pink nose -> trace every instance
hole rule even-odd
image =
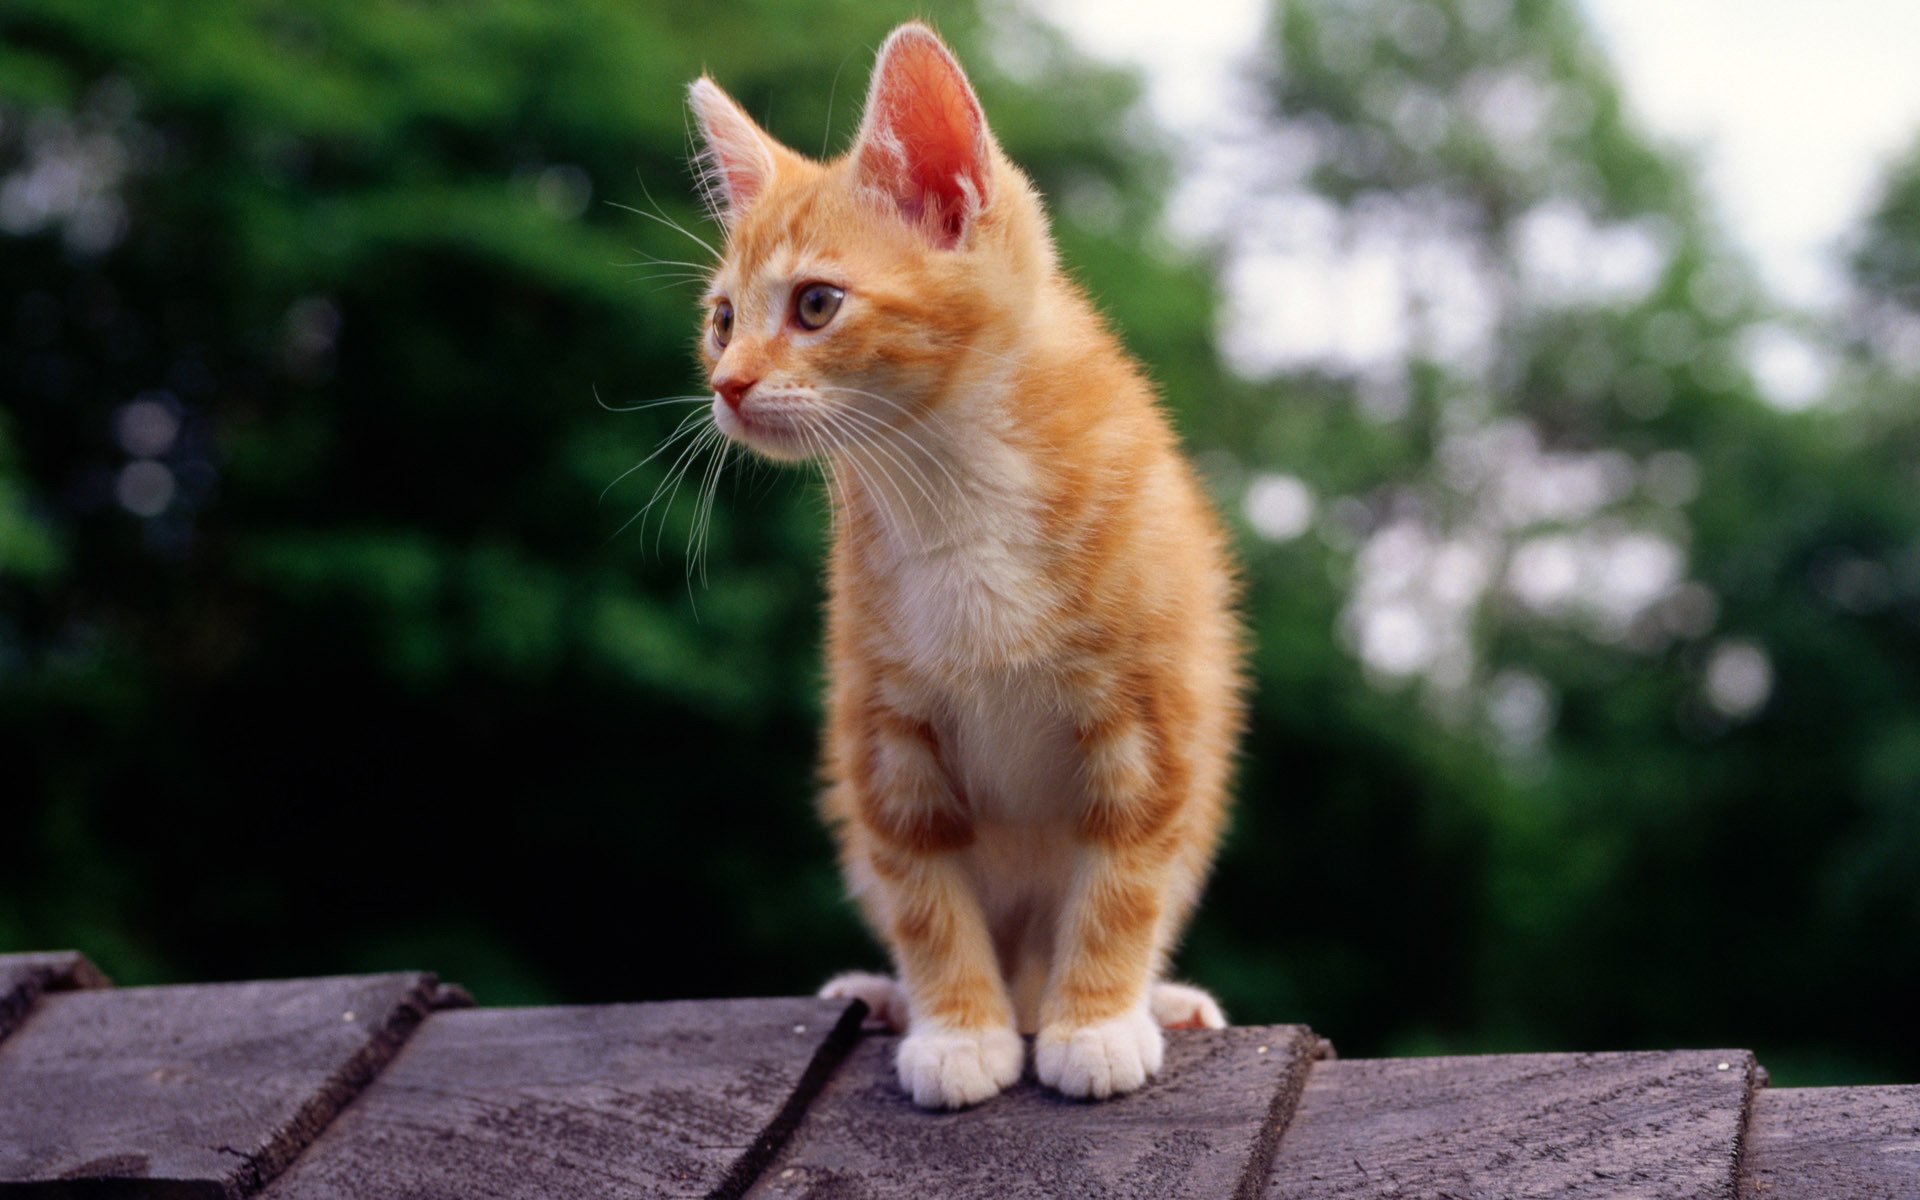
[[[745,396],[757,383],[758,379],[742,376],[726,376],[713,379],[713,388],[730,407],[737,412]]]

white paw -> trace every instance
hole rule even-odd
[[[888,1029],[897,1033],[906,1031],[907,1012],[904,992],[893,978],[869,972],[846,972],[829,980],[817,993],[820,998],[834,1000],[861,1000],[869,1010],[862,1027],[872,1029]]]
[[[1208,992],[1191,985],[1160,981],[1154,985],[1149,995],[1149,1008],[1154,1021],[1164,1029],[1218,1029],[1226,1027],[1227,1022],[1220,1006]]]
[[[1040,1081],[1071,1097],[1100,1099],[1136,1090],[1162,1066],[1164,1043],[1161,1031],[1145,1005],[1118,1017],[1077,1029],[1056,1025],[1042,1030],[1036,1042],[1036,1071]]]
[[[931,1028],[903,1037],[895,1059],[900,1082],[916,1104],[928,1108],[959,1108],[986,1100],[1013,1083],[1020,1075],[1024,1048],[1020,1036],[1010,1028],[965,1031]]]

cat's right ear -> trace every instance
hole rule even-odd
[[[880,50],[853,156],[866,182],[891,199],[908,221],[921,227],[939,247],[950,249],[959,244],[991,199],[992,148],[982,109],[960,64],[932,30],[916,21],[895,29]]]
[[[699,181],[715,219],[728,229],[772,180],[776,167],[777,144],[710,78],[702,74],[689,88],[689,104],[705,145],[695,160]]]

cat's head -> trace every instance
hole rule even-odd
[[[795,460],[874,440],[935,410],[960,382],[992,367],[996,346],[1024,320],[1052,260],[1043,218],[1031,186],[998,150],[969,81],[949,50],[927,27],[913,22],[896,29],[879,52],[857,140],[846,156],[818,162],[777,143],[708,77],[690,86],[690,104],[705,145],[698,162],[710,207],[727,236],[707,293],[699,351],[713,390],[713,417],[721,432],[769,458]]]

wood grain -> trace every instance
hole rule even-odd
[[[0,1195],[217,1197],[226,1200],[250,1194],[284,1167],[384,1063],[425,1013],[435,986],[430,975],[401,974],[325,979],[69,992],[45,995],[22,1027],[0,1047]]]
[[[1027,1079],[999,1097],[958,1113],[915,1109],[900,1089],[891,1064],[898,1038],[873,1036],[861,1044],[814,1102],[790,1143],[747,1195],[831,1200],[896,1197],[917,1200],[997,1200],[1104,1197],[1162,1200],[1258,1195],[1275,1142],[1284,1128],[1320,1042],[1302,1026],[1284,1026],[1169,1033],[1165,1068],[1147,1087],[1131,1095],[1094,1103],[1069,1101]]]
[[[1753,1084],[1754,1060],[1744,1051],[1533,1055],[1331,1062],[1317,1066],[1273,1165],[1266,1200],[1387,1200],[1446,1197],[1456,1200],[1518,1200],[1531,1197],[1684,1200],[1733,1197],[1746,1101]]]
[[[919,1111],[900,1093],[891,1065],[897,1038],[859,1038],[864,1005],[797,999],[451,1011],[471,998],[422,974],[116,990],[78,953],[0,956],[0,1195],[50,1200],[624,1200],[631,1197],[803,1197],[809,1200],[1025,1200],[1030,1197],[1524,1200],[1530,1197],[1741,1200],[1920,1200],[1920,1086],[1771,1090],[1746,1051],[1315,1061],[1324,1044],[1301,1026],[1173,1033],[1163,1074],[1138,1094],[1095,1104],[1067,1101],[1027,1080],[985,1104],[956,1114]]]
[[[50,992],[111,986],[110,981],[80,953],[69,951],[0,955],[0,1039],[4,1039],[24,1021],[41,995]]]
[[[437,1014],[323,1137],[264,1194],[273,1200],[469,1200],[474,1197],[570,1200],[738,1195],[765,1164],[857,1035],[864,1005],[804,999],[644,1003],[584,1008],[485,1009]]]
[[[1743,1163],[1741,1200],[1913,1200],[1920,1195],[1920,1086],[1764,1090],[1756,1094]]]

